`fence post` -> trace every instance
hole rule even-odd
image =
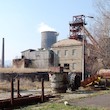
[[[44,102],[44,78],[41,79],[42,85],[42,90],[41,101]]]
[[[19,99],[20,95],[20,80],[21,79],[17,78],[17,96]]]
[[[11,78],[11,105],[13,105],[14,95],[14,87],[13,78]]]

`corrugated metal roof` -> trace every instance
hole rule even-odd
[[[82,45],[82,42],[74,39],[63,39],[65,40],[61,40],[51,46],[54,48],[54,47],[58,47],[71,46],[78,45]]]

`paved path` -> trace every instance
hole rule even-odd
[[[81,99],[75,100],[72,101],[72,99],[70,103],[73,105],[84,106],[85,107],[86,106],[99,107],[103,108],[103,107],[108,109],[109,110],[110,110],[110,93],[107,94],[95,96],[90,97]]]

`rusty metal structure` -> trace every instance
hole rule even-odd
[[[31,104],[41,103],[47,101],[48,101],[49,98],[55,97],[55,96],[48,94],[50,95],[45,95],[44,90],[44,80],[43,78],[41,83],[42,87],[42,90],[41,95],[33,96],[32,94],[30,95],[21,96],[20,93],[20,81],[21,80],[17,79],[17,97],[14,97],[14,80],[12,77],[11,82],[11,95],[9,96],[12,96],[8,99],[0,100],[0,109],[2,110],[6,109],[4,110],[14,109],[15,107],[24,106]]]
[[[96,40],[94,38],[85,27],[86,24],[85,19],[86,16],[84,15],[80,15],[76,16],[73,16],[73,21],[69,23],[70,27],[70,37],[69,38],[71,39],[82,40],[84,34],[85,35],[88,37],[95,47],[99,49],[99,45],[100,46]]]
[[[26,74],[40,72],[44,72],[46,71],[50,73],[62,73],[63,75],[63,68],[61,67],[52,67],[46,70],[44,69],[45,70],[41,69],[23,69],[25,70],[21,69],[22,70],[18,69],[14,69],[6,68],[8,69],[2,68],[1,67],[1,72],[4,74],[11,74],[12,76],[9,78],[11,78],[10,81],[10,85],[11,83],[10,88],[11,88],[10,97],[9,99],[0,100],[0,109],[3,110],[11,109],[21,106],[23,106],[31,104],[41,103],[49,100],[49,98],[53,98],[56,96],[48,94],[46,96],[45,93],[44,78],[41,79],[41,95],[36,95],[36,96],[31,94],[22,96],[20,93],[20,78],[18,77],[14,77],[13,78],[13,74],[17,74],[15,75],[18,76],[22,73],[23,75],[23,73]],[[15,90],[14,89],[14,80],[17,79],[17,97],[14,97]]]
[[[82,32],[82,28],[85,24],[85,16],[83,15],[79,15],[77,16],[73,16],[73,21],[69,23],[70,27],[70,37],[69,38],[71,39],[82,40],[81,36]]]

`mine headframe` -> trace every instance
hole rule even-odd
[[[73,16],[73,21],[69,23],[70,29],[70,37],[69,38],[71,39],[82,40],[82,35],[81,37],[82,29],[82,28],[85,24],[86,26],[85,20],[85,16],[83,15],[79,15],[77,16]]]
[[[85,27],[86,23],[85,20],[86,16],[82,15],[77,15],[79,16],[73,16],[73,21],[69,23],[70,29],[70,34],[69,38],[72,39],[73,39],[77,40],[82,41],[83,37],[86,36],[87,36],[96,48],[99,49],[100,46],[94,38]],[[88,16],[86,17],[93,18],[89,16]]]

